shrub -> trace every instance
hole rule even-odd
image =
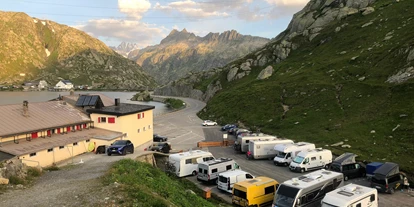
[[[21,184],[25,184],[25,180],[17,176],[12,175],[12,176],[9,177],[9,183],[15,185]]]

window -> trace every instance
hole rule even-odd
[[[106,117],[99,117],[98,119],[98,123],[106,123]]]
[[[239,190],[234,188],[233,191],[234,189],[234,196],[244,199],[246,199],[246,192]]]
[[[250,174],[246,174],[246,178],[248,179],[252,179],[254,177]]]
[[[207,169],[204,169],[204,174],[208,174]]]
[[[212,173],[217,173],[218,172],[217,168],[213,169],[212,168]]]
[[[142,113],[142,118],[144,118],[144,113]]]
[[[245,144],[246,143],[249,143],[250,140],[246,140]]]
[[[64,149],[66,147],[62,146],[59,146],[59,149]]]
[[[74,142],[73,145],[73,146],[77,146],[78,144],[78,142]]]
[[[53,152],[53,148],[50,148],[46,151],[50,152]]]
[[[227,165],[226,168],[226,170],[231,170],[232,169],[231,165]]]
[[[316,161],[316,157],[312,157],[311,160],[312,161]]]
[[[388,184],[396,182],[400,180],[400,176],[398,174],[394,176],[393,176],[388,179]]]
[[[148,125],[148,129],[151,129],[151,125]]]
[[[199,168],[199,173],[202,173],[203,169],[201,168]]]
[[[137,132],[140,133],[140,129],[138,129]]]
[[[320,156],[320,160],[322,160],[322,156]]]
[[[115,118],[113,117],[108,117],[108,123],[115,123]]]
[[[86,142],[90,142],[90,139],[87,139]]]
[[[143,131],[146,131],[146,127],[143,127]]]
[[[355,206],[358,207],[362,207],[361,204],[362,203],[359,203]]]
[[[141,119],[141,114],[139,112],[137,115],[138,119]]]
[[[185,164],[192,164],[192,160],[190,159],[186,159]]]
[[[265,194],[271,194],[275,192],[275,186],[268,186],[270,187],[266,187],[265,190]]]
[[[30,157],[36,156],[36,153],[30,153]]]

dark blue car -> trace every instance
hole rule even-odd
[[[111,156],[112,154],[125,155],[129,152],[129,153],[133,154],[134,152],[134,147],[133,143],[129,140],[118,140],[116,141],[108,147],[107,152],[108,156]]]
[[[227,131],[233,128],[236,128],[237,126],[232,124],[228,124],[224,126],[220,129],[223,131]]]

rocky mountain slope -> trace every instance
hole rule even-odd
[[[109,47],[118,53],[125,57],[129,57],[128,56],[131,51],[138,50],[139,48],[137,44],[136,43],[132,43],[122,42],[121,44],[116,47],[112,46]]]
[[[59,78],[68,79],[77,84],[87,84],[102,88],[120,89],[135,89],[149,86],[154,88],[155,84],[154,79],[141,70],[140,66],[118,54],[106,46],[103,42],[91,37],[85,33],[76,29],[50,21],[33,18],[24,13],[8,12],[0,12],[0,83],[5,84],[19,84],[26,80],[43,79],[54,85],[59,81]]]
[[[320,147],[328,148],[339,154],[347,151],[357,153],[360,160],[385,162],[390,161],[399,163],[402,169],[409,172],[414,172],[414,120],[414,44],[414,1],[403,0],[311,0],[302,11],[295,14],[287,29],[261,49],[223,67],[188,76],[156,91],[156,94],[186,96],[208,101],[206,107],[198,114],[203,118],[216,120],[221,123],[238,123],[250,128],[300,141],[314,142]]]
[[[191,72],[203,71],[211,68],[223,66],[233,60],[251,52],[267,43],[269,39],[240,34],[234,30],[221,33],[210,33],[204,37],[200,37],[183,29],[182,31],[172,30],[168,36],[162,40],[159,45],[151,46],[140,50],[136,50],[129,53],[129,58],[136,61],[147,72],[155,78],[157,82],[164,84],[182,77]]]

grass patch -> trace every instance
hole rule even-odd
[[[57,171],[61,169],[56,165],[53,165],[45,168],[44,169],[44,170],[49,171]]]
[[[26,183],[25,179],[24,179],[13,175],[9,177],[9,183],[13,185],[17,185],[22,184],[20,185],[26,184]]]
[[[164,103],[165,103],[167,107],[174,109],[180,109],[184,107],[185,107],[185,102],[181,101],[183,100],[171,98],[166,98],[168,99],[165,99]]]
[[[223,206],[231,206],[221,201],[214,199],[206,200],[201,197],[202,191],[193,183],[185,179],[180,179],[168,175],[159,169],[155,168],[148,164],[131,160],[132,159],[126,159],[116,162],[103,179],[104,184],[108,185],[116,182],[120,184],[118,193],[124,194],[122,201],[118,201],[118,204],[126,206],[140,206],[144,207],[148,206],[161,206],[159,207],[170,206],[191,207],[196,205],[199,206],[211,207],[220,205]],[[196,194],[189,193],[185,190],[192,190]]]

